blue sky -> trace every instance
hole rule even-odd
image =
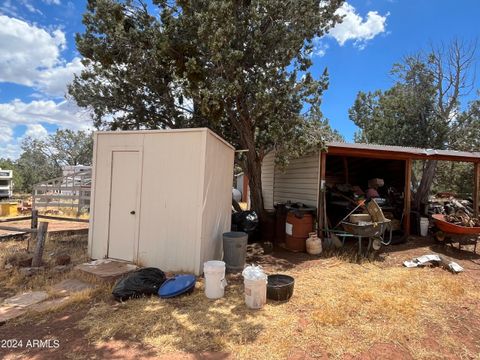
[[[344,23],[338,26],[327,36],[317,40],[312,73],[319,76],[327,66],[330,74],[330,87],[324,96],[322,108],[334,128],[338,129],[348,141],[352,140],[356,128],[348,118],[348,112],[359,90],[365,91],[388,88],[393,83],[388,74],[392,64],[401,60],[403,56],[428,49],[430,45],[449,41],[455,37],[469,41],[479,38],[480,0],[350,0],[340,10],[345,17]],[[86,1],[46,0],[0,0],[0,157],[18,157],[19,145],[25,136],[41,137],[60,128],[82,129],[92,126],[88,114],[64,97],[66,85],[72,79],[73,73],[79,73],[82,68],[79,55],[75,48],[74,35],[82,30],[81,18],[85,8]],[[477,79],[476,89],[480,89],[480,80]]]

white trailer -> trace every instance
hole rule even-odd
[[[13,193],[13,171],[11,170],[2,170],[0,167],[0,199],[7,199],[12,197]]]

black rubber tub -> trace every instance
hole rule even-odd
[[[268,275],[267,292],[267,298],[272,300],[279,301],[286,301],[290,299],[293,294],[294,286],[294,278],[290,276],[286,275],[278,274]]]

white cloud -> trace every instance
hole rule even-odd
[[[40,11],[40,10],[36,8],[30,3],[26,0],[21,0],[21,2],[25,7],[26,9],[32,13],[36,13],[42,15],[44,14]]]
[[[7,103],[0,103],[0,157],[8,157],[14,159],[18,157],[21,151],[20,146],[21,142],[25,136],[31,136],[37,138],[45,137],[48,133],[45,127],[41,123],[51,124],[61,128],[67,128],[75,130],[82,130],[91,129],[91,121],[88,112],[80,108],[68,100],[64,100],[58,103],[52,100],[35,100],[27,103],[17,99]],[[19,125],[25,125],[27,129],[21,136],[14,137],[14,129]]]
[[[16,99],[8,103],[0,103],[0,126],[7,126],[11,128],[17,125],[23,124],[26,125],[37,124],[41,122],[74,129],[83,129],[89,127],[90,121],[87,111],[81,109],[70,101],[65,100],[58,103],[52,100],[35,100],[28,103]]]
[[[61,1],[59,0],[43,0],[43,2],[49,5],[60,5],[61,3]]]
[[[80,74],[83,68],[80,58],[76,57],[71,62],[45,70],[39,73],[38,79],[36,83],[36,87],[43,92],[52,96],[64,97],[66,90],[66,85],[72,81],[74,74]]]
[[[9,82],[33,87],[47,95],[57,97],[63,97],[66,91],[66,86],[73,78],[73,73],[80,73],[82,66],[79,58],[75,58],[70,62],[64,61],[61,57],[61,53],[66,47],[66,40],[65,33],[58,29],[51,31],[29,24],[24,21],[6,16],[0,15],[0,57],[0,82]]]
[[[0,123],[0,144],[9,142],[13,140],[13,131],[11,128],[6,125],[1,125]],[[2,157],[1,153],[0,155],[0,159]]]
[[[66,49],[67,44],[64,32],[59,29],[43,28],[20,19],[14,13],[17,8],[8,0],[0,4],[0,83],[7,82],[28,86],[32,89],[29,100],[16,99],[6,103],[0,103],[0,157],[17,158],[21,152],[20,144],[27,135],[36,138],[42,138],[48,135],[48,131],[43,124],[50,124],[60,128],[67,128],[75,130],[91,128],[91,121],[88,111],[80,108],[71,100],[58,100],[66,94],[66,85],[72,80],[75,73],[80,73],[83,67],[81,60],[77,57],[68,62],[62,56],[62,51]],[[15,136],[15,131],[18,125],[23,125],[27,128],[24,133]],[[43,0],[48,4],[59,5],[61,1],[55,0]],[[2,15],[6,7],[14,17]],[[29,2],[21,0],[17,3],[27,6]]]
[[[18,142],[5,144],[5,145],[0,142],[0,158],[5,158],[16,159],[20,156],[21,152],[21,147],[19,143]]]
[[[10,15],[17,17],[19,17],[18,8],[14,5],[13,5],[11,0],[6,0],[1,3],[0,6],[0,13],[2,13]]]
[[[30,137],[36,139],[43,139],[47,137],[48,133],[44,126],[40,124],[29,124],[28,126],[27,124],[27,129],[25,132],[24,136],[26,137]]]
[[[315,38],[313,41],[313,52],[312,54],[313,56],[322,57],[327,53],[325,52],[329,49],[329,45],[323,41],[319,38]]]
[[[363,18],[358,14],[353,6],[346,2],[337,10],[337,14],[343,16],[343,22],[331,29],[328,35],[336,39],[338,43],[342,46],[349,40],[353,40],[355,45],[360,48],[364,48],[367,41],[384,32],[386,27],[386,20],[389,14],[388,13],[384,16],[380,15],[377,11],[369,11],[366,16],[366,18]]]

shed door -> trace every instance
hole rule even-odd
[[[137,206],[139,197],[139,175],[140,155],[138,151],[112,151],[112,158],[111,181],[110,207],[109,238],[108,249],[108,257],[111,258],[129,261],[135,261],[136,257],[137,239],[136,233],[139,215]]]

